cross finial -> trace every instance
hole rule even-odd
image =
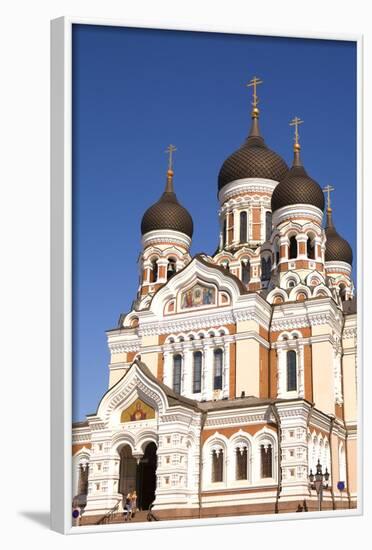
[[[295,132],[294,139],[295,143],[294,146],[295,150],[298,150],[300,147],[299,141],[299,137],[298,126],[304,122],[303,120],[296,116],[290,121],[289,125],[295,127]]]
[[[245,85],[248,87],[253,87],[253,100],[251,103],[253,107],[253,109],[252,114],[257,116],[259,112],[257,105],[258,105],[259,101],[257,94],[257,86],[263,83],[263,81],[259,78],[255,76]]]
[[[323,193],[324,191],[327,195],[327,209],[330,210],[331,208],[331,197],[330,193],[335,190],[335,188],[328,184],[327,186],[323,188]]]
[[[176,148],[174,145],[170,144],[166,150],[165,152],[168,153],[169,156],[168,161],[168,170],[172,170],[173,168],[173,153],[178,150]]]

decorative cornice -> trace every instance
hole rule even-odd
[[[214,313],[197,317],[185,317],[178,319],[173,319],[162,321],[158,321],[150,323],[142,323],[139,328],[139,336],[146,336],[175,333],[201,329],[228,324],[234,324],[238,321],[245,321],[252,320],[257,322],[267,328],[267,319],[258,309],[253,310],[240,309],[242,310],[236,310],[221,312],[215,311]]]
[[[224,417],[219,416],[215,417],[207,418],[204,429],[219,427],[218,428],[237,425],[242,426],[249,424],[253,424],[262,423],[267,424],[267,409],[265,408],[262,413],[232,414],[228,416]]]
[[[85,443],[90,443],[91,441],[91,432],[90,428],[86,428],[86,430],[90,430],[83,433],[78,432],[77,434],[76,429],[72,428],[72,444]]]
[[[341,273],[347,275],[349,278],[351,274],[351,267],[348,263],[341,261],[327,261],[329,262],[325,262],[325,268],[327,273],[337,273],[335,274]]]
[[[342,335],[344,339],[352,338],[356,338],[357,336],[357,328],[355,325],[354,327],[346,328],[344,330]]]
[[[266,193],[271,196],[275,188],[279,184],[276,181],[263,178],[244,178],[237,180],[233,181],[224,186],[220,191],[218,196],[221,204],[233,197],[239,195],[246,193],[252,194],[257,193]]]
[[[323,212],[318,208],[314,206],[307,204],[298,204],[294,205],[290,205],[280,208],[273,213],[273,226],[277,226],[285,221],[290,220],[299,219],[312,220],[321,225],[323,217]]]
[[[312,314],[295,317],[277,319],[272,321],[271,330],[275,332],[285,330],[297,328],[303,328],[311,326],[316,326],[326,324],[334,324],[335,319],[333,314],[329,313],[320,313],[318,314]]]
[[[191,244],[191,238],[185,234],[177,231],[169,230],[155,230],[144,234],[142,238],[143,249],[151,245],[162,243],[178,244],[188,249]]]
[[[108,346],[111,353],[111,354],[115,354],[127,352],[138,352],[140,349],[140,342],[138,339],[135,341],[127,341],[111,343],[109,341]]]

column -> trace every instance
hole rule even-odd
[[[213,393],[213,348],[209,345],[203,345],[203,365],[202,388],[202,399],[208,400],[212,399]]]
[[[163,383],[167,385],[168,387],[172,387],[172,363],[173,353],[169,350],[164,352],[164,364],[163,379]]]
[[[223,397],[229,397],[229,383],[230,351],[230,345],[226,343],[223,347],[224,352],[223,359],[224,357],[223,370]]]
[[[233,244],[239,243],[240,241],[240,236],[239,231],[240,227],[239,220],[239,211],[235,209],[234,209],[232,213],[233,225]]]
[[[286,351],[283,349],[277,349],[277,367],[278,371],[277,378],[277,397],[279,398],[283,397],[283,396],[286,391],[285,383],[286,379],[285,375],[286,359]]]
[[[157,260],[158,268],[158,278],[157,282],[166,282],[167,278],[167,272],[168,260],[165,258],[161,258]]]
[[[304,398],[304,346],[302,345],[297,347],[297,376],[298,374],[297,387],[298,397]]]
[[[191,348],[188,347],[184,349],[183,360],[183,373],[182,395],[192,398],[193,367],[193,352]]]

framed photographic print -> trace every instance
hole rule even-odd
[[[52,522],[59,532],[72,533],[361,514],[362,488],[360,461],[361,381],[360,331],[361,307],[361,219],[357,214],[361,196],[360,103],[361,37],[249,34],[249,30],[132,28],[123,22],[63,18],[52,21]]]

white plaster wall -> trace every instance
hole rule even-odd
[[[251,338],[246,340],[238,341],[236,344],[236,395],[240,396],[242,391],[245,391],[245,395],[259,396],[259,368],[260,364],[259,357],[259,343]]]
[[[352,421],[356,421],[357,417],[357,393],[355,371],[355,357],[354,353],[349,355],[344,355],[342,360],[343,370],[343,381],[344,403],[344,407],[345,421],[348,422]]]
[[[334,398],[334,384],[333,361],[333,350],[332,345],[328,342],[321,342],[319,343],[314,343],[312,347],[313,367],[313,391],[315,407],[329,414],[334,414],[335,407]]]

